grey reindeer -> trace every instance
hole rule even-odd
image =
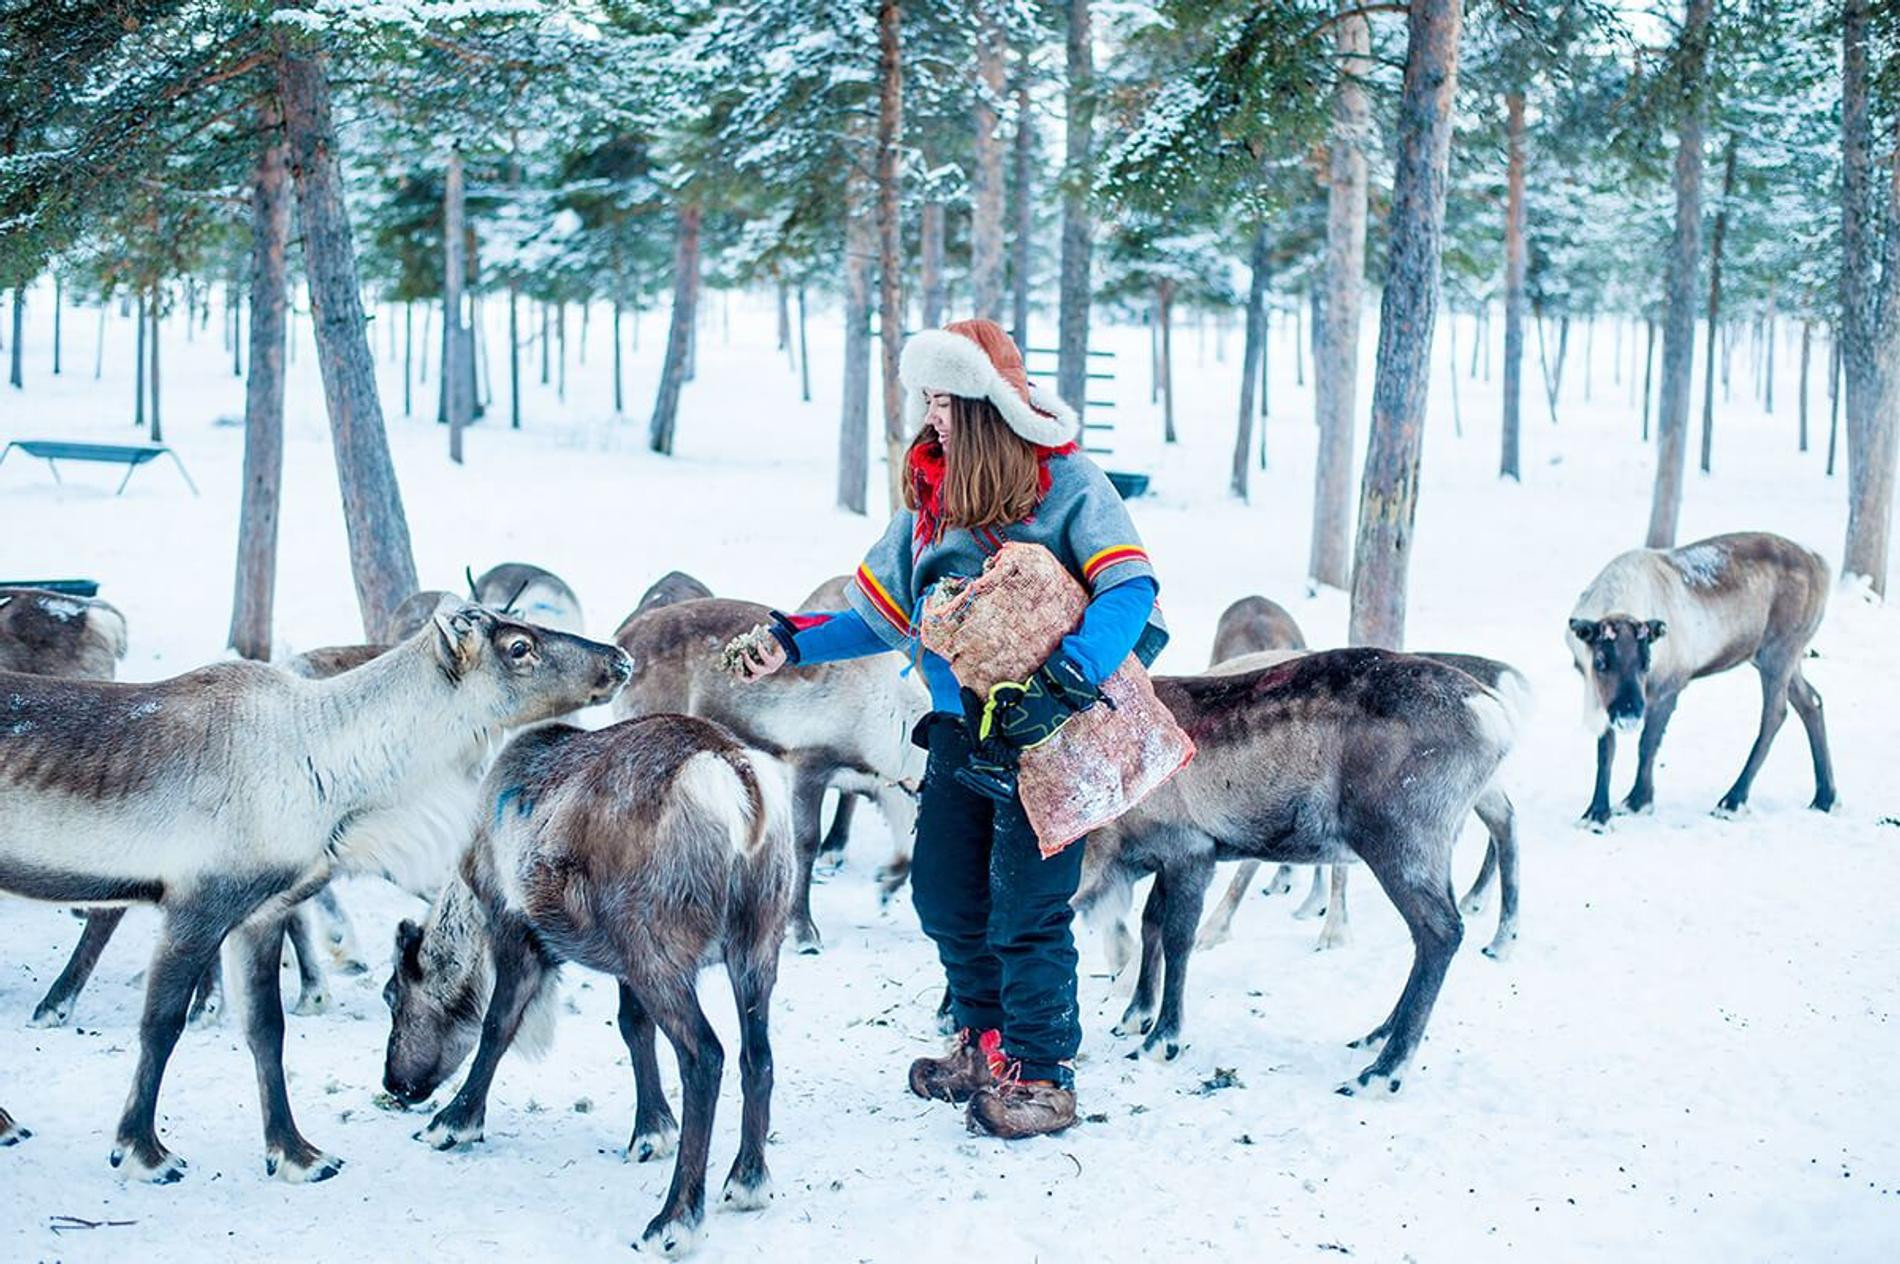
[[[1197,744],[1198,755],[1185,769],[1134,809],[1089,838],[1075,907],[1098,926],[1126,915],[1134,882],[1152,872],[1156,885],[1144,914],[1144,958],[1158,945],[1166,967],[1158,1014],[1154,1010],[1153,977],[1141,980],[1122,1024],[1148,1032],[1139,1052],[1166,1059],[1179,1054],[1188,966],[1205,895],[1218,859],[1256,859],[1305,864],[1366,863],[1397,907],[1414,941],[1413,967],[1393,1012],[1354,1047],[1383,1044],[1377,1058],[1339,1091],[1350,1094],[1375,1086],[1397,1091],[1462,937],[1462,920],[1452,892],[1451,855],[1465,816],[1475,810],[1494,833],[1501,883],[1514,892],[1517,862],[1512,806],[1493,779],[1512,742],[1510,715],[1498,697],[1464,672],[1421,658],[1371,648],[1314,653],[1263,669],[1235,674],[1156,678],[1156,692]],[[1515,896],[1508,899],[1493,947],[1514,936]]]
[[[164,682],[120,684],[0,674],[0,892],[64,904],[155,903],[164,921],[147,980],[134,1085],[117,1127],[111,1163],[128,1175],[163,1184],[182,1178],[187,1165],[158,1140],[155,1111],[164,1071],[183,1028],[192,992],[234,930],[263,1112],[267,1172],[290,1181],[327,1180],[343,1165],[305,1140],[292,1118],[283,1067],[284,1016],[279,981],[285,914],[339,872],[390,870],[414,844],[416,815],[469,811],[477,769],[498,732],[609,699],[626,681],[630,667],[619,649],[508,620],[473,605],[437,617],[425,631],[362,666],[327,680],[303,680],[258,663],[219,663]],[[13,1120],[0,1116],[0,1138],[15,1132]]]
[[[696,996],[701,967],[723,959],[740,1017],[741,1143],[722,1196],[735,1209],[761,1208],[771,1196],[765,1152],[773,1077],[768,1015],[796,875],[783,770],[715,723],[661,714],[591,732],[553,724],[510,741],[483,783],[477,830],[457,881],[444,890],[422,927],[405,920],[397,929],[396,964],[385,993],[393,1015],[383,1078],[389,1093],[410,1104],[427,1098],[475,1048],[475,1059],[459,1092],[416,1137],[440,1150],[482,1139],[488,1094],[500,1057],[516,1041],[543,1044],[551,1022],[559,965],[571,960],[619,980],[619,1024],[636,1076],[636,1112],[628,1157],[643,1161],[678,1151],[670,1190],[639,1244],[673,1257],[692,1249],[702,1224],[708,1151],[725,1054]],[[678,1129],[658,1078],[655,1027],[667,1034],[681,1069],[684,1124]]]
[[[1681,694],[1691,681],[1749,663],[1759,672],[1763,699],[1758,732],[1739,776],[1714,809],[1719,816],[1740,812],[1791,704],[1800,716],[1808,737],[1816,787],[1811,808],[1826,813],[1834,807],[1836,792],[1821,697],[1802,674],[1802,659],[1824,618],[1830,580],[1828,564],[1817,554],[1778,535],[1755,532],[1721,535],[1672,550],[1632,550],[1613,559],[1579,597],[1567,625],[1566,640],[1583,683],[1585,724],[1597,737],[1596,783],[1582,822],[1601,832],[1611,820],[1610,787],[1617,733],[1641,728],[1637,774],[1622,810],[1638,814],[1653,808],[1655,758]]]
[[[930,705],[921,684],[883,656],[786,669],[752,684],[738,681],[721,664],[721,651],[728,641],[771,619],[768,607],[744,601],[712,598],[678,602],[628,617],[614,639],[632,658],[635,676],[614,705],[617,717],[673,713],[705,717],[732,729],[744,741],[785,761],[792,774],[792,817],[800,872],[791,927],[800,952],[820,952],[823,942],[810,910],[810,884],[819,847],[823,798],[828,789],[864,794],[875,802],[889,824],[897,847],[880,880],[887,901],[907,878],[922,753],[909,742],[909,733]]]

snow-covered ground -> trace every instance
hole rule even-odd
[[[880,911],[869,873],[887,852],[880,825],[865,818],[848,867],[816,894],[826,954],[786,959],[776,1005],[775,1203],[760,1215],[709,1214],[706,1258],[865,1260],[1210,1258],[1891,1259],[1900,1251],[1900,1103],[1878,1078],[1900,1047],[1894,899],[1900,892],[1900,682],[1890,666],[1900,615],[1838,592],[1808,675],[1825,696],[1844,803],[1827,819],[1804,810],[1812,788],[1800,725],[1786,727],[1742,820],[1707,815],[1745,757],[1759,702],[1754,674],[1740,671],[1693,687],[1661,753],[1658,812],[1597,837],[1572,826],[1588,795],[1592,753],[1561,632],[1573,597],[1611,554],[1641,541],[1652,469],[1611,325],[1597,328],[1588,402],[1579,329],[1555,426],[1528,372],[1523,485],[1497,482],[1498,379],[1459,378],[1464,435],[1454,435],[1444,343],[1437,360],[1411,591],[1412,644],[1485,653],[1520,664],[1541,697],[1514,764],[1525,859],[1523,938],[1506,964],[1477,955],[1496,914],[1476,918],[1400,1097],[1345,1100],[1330,1090],[1365,1059],[1345,1047],[1393,1003],[1411,956],[1401,924],[1370,880],[1356,880],[1352,946],[1319,955],[1289,896],[1247,901],[1230,944],[1196,959],[1186,1053],[1172,1065],[1132,1062],[1109,1032],[1125,993],[1086,944],[1080,1128],[1015,1146],[966,1136],[958,1111],[905,1093],[907,1060],[934,1049],[939,972],[906,900]],[[14,902],[0,909],[0,1100],[37,1134],[0,1157],[0,1258],[26,1260],[619,1258],[662,1198],[670,1165],[624,1166],[633,1091],[608,981],[570,971],[567,1017],[549,1060],[503,1064],[482,1146],[441,1156],[409,1140],[427,1117],[378,1111],[388,933],[415,903],[371,883],[345,889],[374,971],[335,981],[332,1012],[290,1021],[291,1093],[306,1134],[350,1163],[331,1183],[292,1189],[265,1180],[251,1064],[235,1022],[184,1036],[161,1098],[162,1134],[194,1166],[178,1187],[123,1186],[104,1162],[132,1066],[149,914],[129,917],[67,1030],[28,1030],[24,1021],[78,932],[65,912]],[[814,402],[802,406],[763,300],[712,298],[671,461],[643,450],[662,324],[649,314],[628,370],[629,416],[611,416],[605,312],[596,312],[584,367],[572,315],[566,404],[529,369],[523,432],[482,423],[460,470],[447,463],[430,380],[407,421],[385,313],[374,338],[422,584],[454,588],[465,566],[532,560],[569,578],[604,636],[661,572],[681,567],[725,593],[785,604],[852,564],[881,524],[831,510],[839,340],[834,315],[814,313]],[[166,431],[205,494],[154,464],[115,499],[116,470],[69,465],[63,487],[16,453],[0,470],[0,578],[90,575],[130,619],[129,679],[164,677],[221,656],[230,612],[243,403],[214,322],[188,343],[176,320],[165,332]],[[1146,332],[1114,328],[1117,466],[1151,470],[1156,492],[1133,509],[1158,566],[1175,639],[1160,668],[1198,670],[1223,606],[1254,591],[1287,603],[1319,646],[1344,636],[1344,596],[1304,592],[1313,434],[1309,388],[1295,385],[1290,324],[1275,327],[1269,469],[1246,506],[1225,495],[1240,337],[1176,333],[1180,446],[1163,452],[1146,384]],[[1682,539],[1743,527],[1776,530],[1839,557],[1845,489],[1822,475],[1826,401],[1816,373],[1816,451],[1795,452],[1792,347],[1783,346],[1774,414],[1751,403],[1745,350],[1719,417],[1715,477],[1688,476]],[[277,628],[286,651],[360,639],[313,351],[303,340],[292,368]],[[36,292],[28,331],[28,390],[0,392],[0,437],[130,438],[131,323],[111,317],[104,377],[93,381],[94,315],[68,312],[65,377],[48,378],[48,291]],[[737,1086],[728,1075],[715,1137],[714,1190],[736,1145]],[[712,1020],[735,1049],[730,997],[716,971],[705,982]],[[505,357],[491,370],[499,409],[506,398]],[[1477,866],[1479,839],[1461,852],[1461,882]]]

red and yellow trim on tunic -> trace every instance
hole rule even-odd
[[[1111,546],[1098,552],[1085,561],[1082,568],[1084,581],[1091,584],[1102,571],[1116,565],[1132,561],[1148,563],[1150,558],[1142,548],[1132,545]]]
[[[907,611],[893,599],[867,566],[860,565],[856,575],[856,582],[876,610],[896,629],[906,637],[912,635],[912,624]]]

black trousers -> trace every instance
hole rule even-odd
[[[1022,1078],[1073,1084],[1069,1064],[1079,1048],[1081,1031],[1076,1001],[1078,957],[1072,937],[1070,900],[1080,883],[1083,841],[1046,860],[1019,802],[1001,803],[959,785],[952,776],[968,757],[971,742],[963,717],[934,712],[918,728],[930,754],[921,791],[911,875],[914,903],[926,934],[935,942],[948,979],[953,1014],[959,1026],[978,1032],[999,1028],[1007,1057],[1020,1061]]]

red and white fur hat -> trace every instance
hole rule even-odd
[[[1028,381],[1022,355],[1012,338],[994,320],[974,319],[950,324],[942,329],[921,331],[908,339],[901,353],[898,375],[907,392],[906,421],[912,434],[921,426],[928,394],[937,393],[990,400],[1014,433],[1031,443],[1050,448],[1061,447],[1077,438],[1080,423],[1073,409],[1053,393]]]

